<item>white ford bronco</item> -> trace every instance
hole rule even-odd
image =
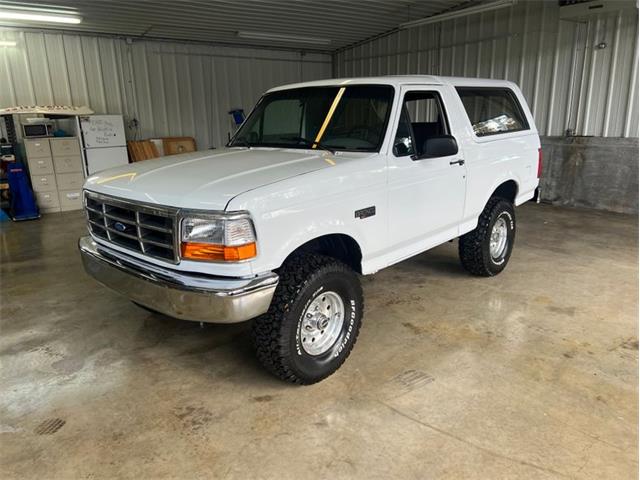
[[[516,223],[514,207],[535,197],[541,168],[540,143],[532,116],[517,85],[506,81],[426,76],[402,76],[324,80],[273,88],[266,93],[224,149],[171,156],[104,171],[88,178],[83,191],[90,236],[80,238],[79,245],[85,270],[98,281],[144,307],[176,318],[225,324],[253,319],[252,329],[258,359],[279,378],[301,384],[315,383],[332,374],[347,358],[357,338],[363,315],[363,297],[358,275],[368,275],[457,237],[462,266],[474,275],[493,276],[504,270],[514,246]]]

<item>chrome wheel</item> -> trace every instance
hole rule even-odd
[[[508,228],[506,220],[500,216],[496,221],[492,229],[490,239],[490,255],[494,260],[498,260],[502,258],[506,252],[508,240]]]
[[[336,292],[328,291],[319,294],[312,300],[303,315],[299,328],[299,333],[302,347],[307,354],[315,356],[320,355],[328,351],[334,344],[339,336],[343,326],[345,314],[344,304],[342,299]]]

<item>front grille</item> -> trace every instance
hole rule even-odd
[[[175,233],[177,229],[177,211],[163,207],[155,207],[122,200],[85,191],[85,206],[90,232],[96,237],[105,241],[148,256],[174,263],[178,262]]]

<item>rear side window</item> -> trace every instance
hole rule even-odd
[[[514,94],[509,88],[460,87],[456,89],[462,101],[473,128],[475,134],[480,137],[530,129],[520,105]]]

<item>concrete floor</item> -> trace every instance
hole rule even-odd
[[[150,314],[93,282],[82,272],[75,244],[85,230],[81,213],[53,214],[36,222],[2,225],[2,317],[0,347],[0,468],[2,478],[356,478],[594,478],[637,478],[638,396],[638,229],[636,217],[528,204],[518,209],[520,231],[508,270],[494,279],[471,278],[460,269],[453,242],[363,280],[367,307],[362,331],[352,356],[336,375],[312,387],[297,387],[279,382],[263,371],[252,355],[246,325],[205,327]]]

